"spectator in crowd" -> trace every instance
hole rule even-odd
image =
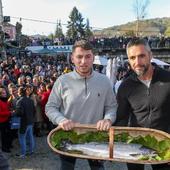
[[[20,118],[21,116],[21,123],[19,131],[19,140],[21,148],[21,153],[16,156],[19,156],[21,158],[25,158],[27,149],[26,150],[27,142],[26,142],[28,139],[29,149],[28,151],[30,155],[31,154],[34,152],[35,143],[33,133],[33,127],[35,111],[34,103],[32,99],[30,99],[30,88],[29,86],[23,87],[19,87],[18,91],[18,95],[20,96],[19,100],[17,101],[16,108],[16,113]]]
[[[37,88],[39,87],[39,82],[40,84],[38,75],[34,75],[33,78],[32,82],[34,87],[38,87]]]
[[[11,143],[11,139],[10,128],[9,124],[11,113],[9,106],[7,94],[6,89],[2,86],[0,86],[0,128],[1,136],[0,134],[1,138],[1,147],[3,152],[10,152]]]
[[[11,114],[11,116],[15,116],[16,110],[16,105],[18,98],[18,90],[16,85],[12,83],[11,82],[8,86],[9,95],[8,102],[10,106]],[[17,134],[18,130],[16,129],[11,129],[12,140],[11,143],[12,145],[12,141],[16,138],[17,138]]]
[[[47,85],[46,83],[46,91],[43,92],[41,96],[41,103],[42,113],[44,121],[44,122],[46,125],[46,127],[49,133],[51,131],[53,127],[51,122],[49,120],[45,113],[45,106],[47,103],[49,96],[51,92],[52,86],[49,82]]]
[[[11,82],[7,73],[4,73],[2,77],[2,85],[7,87],[10,82]]]
[[[42,136],[42,132],[43,118],[42,114],[41,101],[40,96],[38,96],[37,92],[37,88],[34,86],[29,85],[30,87],[30,93],[29,97],[33,100],[35,108],[35,112],[34,127],[34,133],[37,137],[41,137]]]
[[[52,90],[47,104],[46,105],[46,113],[49,118],[55,125],[59,125],[62,129],[67,131],[72,129],[77,123],[81,123],[96,124],[97,130],[108,130],[116,118],[116,106],[117,106],[114,94],[110,82],[106,76],[96,72],[92,69],[94,58],[92,47],[90,43],[84,40],[80,40],[73,45],[72,60],[75,66],[75,71],[63,75],[58,78],[55,83]],[[61,165],[61,170],[73,170],[75,164],[76,158],[73,158],[60,155]],[[91,169],[104,169],[103,162],[92,160],[88,160],[90,165]],[[100,86],[97,85],[100,84]]]
[[[22,75],[18,78],[18,81],[17,82],[18,86],[22,86],[25,85],[25,77],[26,76]]]
[[[71,68],[70,70],[69,66],[65,66],[63,73],[65,73],[63,74],[71,72]]]
[[[134,73],[129,76],[125,81],[123,81],[118,90],[117,98],[118,102],[117,118],[116,125],[128,125],[134,127],[143,127],[156,129],[168,132],[168,128],[170,124],[170,116],[169,112],[170,108],[170,73],[167,71],[162,69],[155,65],[151,64],[152,53],[148,44],[144,39],[137,38],[130,41],[127,46],[127,53],[129,62],[132,69]],[[128,164],[128,170],[144,170],[144,165],[134,164]],[[167,164],[163,164],[159,165],[152,165],[153,170],[169,170],[170,168]]]
[[[26,76],[26,80],[25,78],[26,84],[32,84],[32,78],[28,76]]]
[[[14,73],[17,79],[19,77],[21,73],[18,65],[16,64],[15,63],[14,69]]]

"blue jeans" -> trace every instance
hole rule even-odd
[[[19,141],[21,148],[21,155],[25,156],[26,155],[27,147],[26,149],[27,145],[27,141],[28,139],[29,150],[28,148],[29,153],[32,153],[34,151],[35,143],[33,133],[33,125],[28,125],[24,134],[19,133]]]

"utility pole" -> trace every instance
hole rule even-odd
[[[1,26],[3,22],[3,15],[2,4],[2,0],[0,0],[0,22]]]
[[[0,0],[0,42],[1,50],[0,51],[1,55],[1,59],[6,59],[6,52],[4,44],[5,36],[5,34],[3,24],[4,19],[3,14],[2,0]]]

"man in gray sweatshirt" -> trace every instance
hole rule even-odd
[[[116,115],[117,104],[113,90],[113,89],[109,80],[106,76],[96,72],[93,69],[94,53],[93,55],[92,47],[90,43],[84,40],[81,40],[74,43],[71,59],[75,66],[74,71],[63,75],[58,78],[55,83],[46,105],[46,114],[51,121],[55,124],[60,126],[64,130],[70,130],[74,127],[76,123],[87,124],[96,124],[97,130],[103,131],[104,130],[108,130],[114,121],[115,123]],[[63,156],[60,156],[61,162],[61,170],[74,170],[75,160],[77,159]],[[103,164],[97,161],[89,161],[91,169],[104,169]]]

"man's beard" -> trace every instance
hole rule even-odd
[[[139,70],[134,70],[138,77],[145,75],[149,68],[149,65],[144,65],[140,66],[144,69]]]

